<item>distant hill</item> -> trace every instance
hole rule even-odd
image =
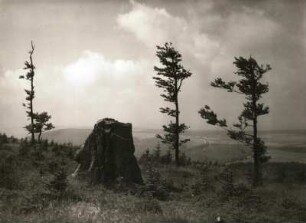
[[[233,145],[229,143],[225,143],[221,138],[228,140],[226,137],[220,137],[220,132],[216,133],[203,134],[203,132],[195,133],[197,132],[193,132],[185,135],[191,138],[190,142],[183,146],[181,151],[186,153],[190,157],[194,160],[204,161],[208,159],[218,161],[225,162],[233,160],[237,160],[245,158],[245,152],[243,152],[243,145],[235,145],[236,150],[228,155],[227,151],[233,149]],[[93,129],[62,129],[45,132],[41,138],[51,140],[58,143],[71,143],[78,146],[83,144],[90,133]],[[161,130],[145,129],[135,128],[133,131],[133,136],[136,152],[135,150],[135,155],[139,157],[148,149],[153,151],[159,143],[159,142],[155,136],[157,133],[161,133]],[[161,144],[160,145],[162,153],[165,153],[168,149],[167,145]],[[214,144],[215,141],[219,142],[218,144]],[[221,156],[217,155],[219,153],[223,154]],[[210,145],[209,141],[213,143]]]
[[[185,136],[192,140],[183,146],[182,146],[181,151],[194,160],[204,161],[206,160],[222,162],[228,162],[251,158],[251,151],[244,145],[232,140],[227,136],[225,131],[196,131],[195,130],[186,132]],[[294,131],[290,131],[266,131],[260,132],[268,147],[268,152],[272,157],[271,161],[278,161],[283,162],[294,161],[306,163],[306,157],[304,156],[306,153],[306,130]],[[63,129],[55,130],[44,133],[42,137],[45,139],[59,143],[71,143],[78,146],[83,144],[90,133],[93,129],[76,129],[70,128],[68,129]],[[142,154],[148,149],[153,151],[159,143],[155,135],[162,132],[161,130],[133,128],[133,134],[134,142],[136,150],[135,155],[139,157]],[[166,152],[168,149],[167,145],[160,144],[162,152]]]
[[[54,142],[61,143],[71,143],[74,145],[80,145],[84,144],[85,141],[88,136],[92,130],[93,129],[75,129],[72,128],[68,129],[64,129],[54,130],[43,133],[42,138],[44,139],[48,139],[49,141],[53,140]]]
[[[71,143],[74,145],[82,145],[92,130],[93,129],[86,129],[69,128],[63,129],[54,130],[43,133],[42,138],[45,139],[52,140],[58,143]],[[229,139],[224,131],[187,131],[185,135],[187,137],[205,144],[212,143],[232,144],[236,144],[235,141]],[[155,138],[156,134],[162,134],[162,130],[154,129],[137,128],[133,128],[133,133],[134,141],[141,140],[152,141],[148,139]]]

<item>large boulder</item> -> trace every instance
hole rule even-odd
[[[143,184],[143,180],[141,174],[141,172],[134,154],[135,150],[132,134],[132,125],[129,123],[122,123],[110,118],[105,118],[105,119],[98,121],[95,125],[93,130],[86,140],[84,145],[76,154],[75,158],[79,165],[78,166],[73,175],[75,176],[79,171],[86,171],[90,176],[92,182],[99,183],[106,183],[115,181],[117,178],[129,182],[133,182],[139,184]]]

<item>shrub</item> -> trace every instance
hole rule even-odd
[[[140,164],[146,164],[151,161],[151,156],[150,151],[151,150],[147,149],[145,151],[140,157],[138,161]]]
[[[191,165],[191,159],[187,157],[185,153],[183,151],[180,155],[179,159],[180,161],[180,165],[182,166],[186,166]]]
[[[164,181],[162,179],[161,175],[157,169],[155,168],[154,167],[152,163],[148,163],[146,167],[146,172],[148,177],[147,180],[146,185],[144,189],[145,194],[149,194],[149,197],[151,197],[155,198],[159,200],[167,200],[169,197],[169,193],[168,188],[164,185]]]
[[[42,194],[42,196],[47,196],[49,199],[54,200],[59,200],[59,201],[67,199],[74,200],[81,200],[81,196],[77,194],[74,187],[70,184],[68,180],[68,176],[66,172],[62,167],[58,167],[58,170],[53,173],[51,178],[49,182],[45,183],[48,193],[46,194]]]
[[[163,164],[169,164],[173,162],[173,159],[170,149],[169,149],[166,154],[161,156],[160,158],[160,162]]]
[[[9,142],[13,143],[17,143],[18,141],[18,139],[12,136],[9,138]]]
[[[43,165],[44,165],[45,159],[46,158],[43,150],[41,150],[40,145],[34,145],[33,149],[30,154],[31,159],[34,166],[37,167]]]
[[[29,143],[27,138],[23,139],[21,139],[19,146],[19,155],[23,156],[27,156],[28,155],[31,148],[31,144]]]
[[[160,144],[158,144],[153,152],[152,158],[154,158],[152,159],[159,162],[161,157],[161,151]]]
[[[154,150],[152,154],[151,154],[149,149],[146,150],[145,153],[142,154],[139,160],[139,163],[144,164],[148,163],[149,162],[153,162],[156,164],[163,164],[168,165],[172,163],[173,161],[173,159],[170,148],[165,155],[161,155],[161,151],[159,143],[156,148]],[[192,164],[191,159],[187,157],[185,153],[184,152],[180,154],[179,159],[180,165],[183,166],[191,165]]]
[[[0,133],[0,145],[7,143],[8,143],[8,138],[6,134],[5,133],[3,134]]]
[[[51,195],[56,199],[63,199],[67,190],[68,186],[67,174],[66,173],[63,169],[60,169],[60,170],[55,173],[54,172],[53,178],[46,186],[49,191],[50,195]]]
[[[201,164],[197,163],[196,166],[200,171],[200,176],[191,187],[191,192],[193,196],[195,196],[208,192],[214,192],[215,190],[215,180],[214,176],[213,176],[208,173],[210,170],[208,165],[203,163]]]
[[[55,156],[60,156],[62,154],[63,146],[58,144],[54,144],[52,148],[52,152],[53,152]]]
[[[220,175],[220,182],[222,186],[222,190],[221,193],[224,199],[228,200],[229,198],[233,197],[237,197],[246,195],[249,191],[250,193],[250,188],[244,184],[240,183],[241,184],[236,184],[234,183],[233,172],[228,168],[227,167]]]
[[[5,154],[1,154],[2,156],[0,160],[0,187],[5,188],[10,190],[14,189],[18,189],[20,185],[20,181],[19,172],[17,171],[18,163],[16,159],[16,156],[10,155],[12,154],[7,155]]]

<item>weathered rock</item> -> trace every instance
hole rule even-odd
[[[75,158],[79,164],[73,175],[76,175],[79,170],[87,171],[90,175],[92,181],[96,183],[106,183],[114,181],[119,178],[120,178],[126,181],[141,184],[143,183],[141,172],[134,154],[135,150],[132,134],[132,125],[129,123],[121,123],[113,119],[105,118],[105,119],[98,121],[95,125],[93,130],[86,140],[84,145],[77,153]]]

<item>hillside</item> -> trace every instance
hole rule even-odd
[[[60,145],[52,143],[32,146],[26,141],[22,141],[12,138],[3,140],[0,136],[0,222],[14,222],[81,223],[85,222],[128,223],[215,223],[219,219],[227,223],[258,223],[262,222],[275,223],[301,223],[306,222],[306,202],[305,198],[306,186],[306,165],[297,163],[268,163],[264,165],[264,185],[258,188],[252,188],[250,183],[251,163],[234,163],[227,165],[208,162],[190,162],[178,168],[172,162],[166,163],[154,153],[147,156],[142,156],[139,162],[145,185],[132,185],[119,181],[109,185],[95,185],[88,183],[86,172],[76,178],[69,176],[75,167],[75,163],[72,159],[74,151],[79,148],[68,145]]]

